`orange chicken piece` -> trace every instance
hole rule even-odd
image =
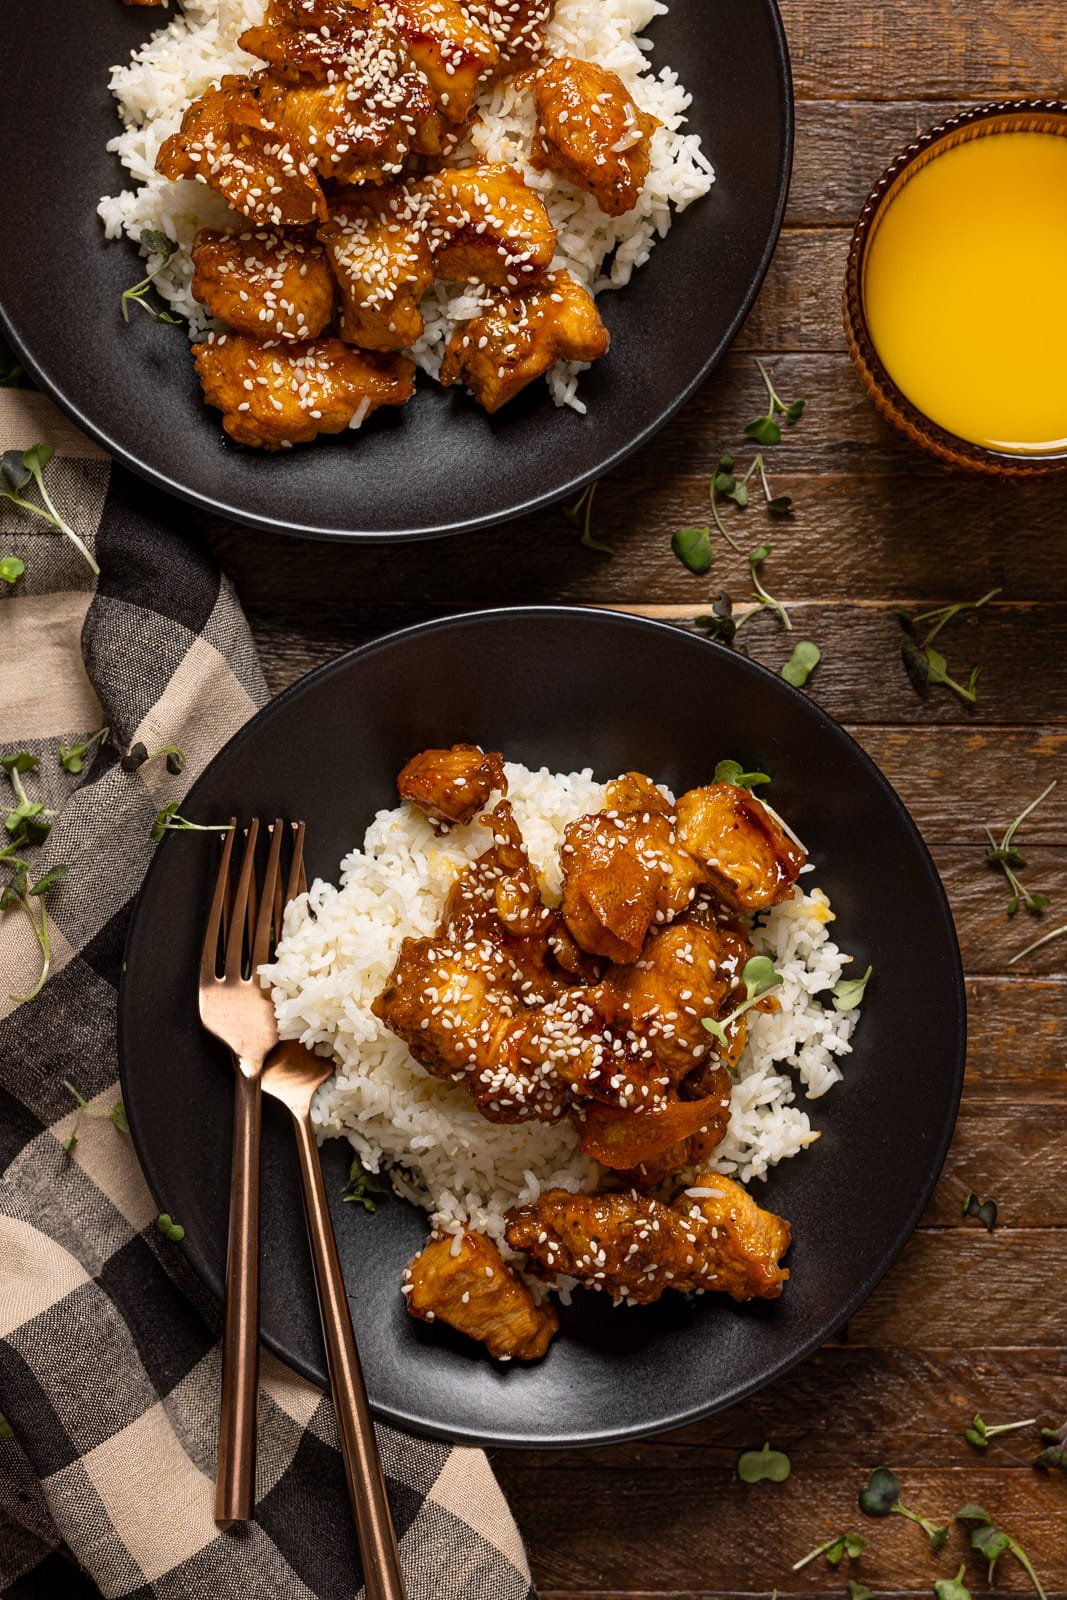
[[[329,260],[343,297],[339,332],[343,340],[368,350],[400,350],[414,343],[424,331],[420,303],[434,276],[430,253],[415,201],[403,188],[384,190],[363,186],[331,205],[331,220],[319,230],[319,238],[326,244]]]
[[[470,18],[489,34],[500,52],[498,75],[517,72],[529,66],[542,55],[545,49],[544,29],[554,16],[557,0],[463,0],[464,9]]]
[[[459,1237],[434,1235],[404,1271],[404,1290],[409,1314],[428,1323],[440,1319],[469,1337],[484,1343],[491,1356],[500,1360],[536,1360],[544,1355],[559,1326],[557,1314],[548,1302],[537,1305],[529,1288],[505,1261],[496,1245],[486,1235],[467,1231]]]
[[[231,206],[256,223],[276,227],[284,225],[301,226],[327,217],[326,203],[308,150],[290,131],[282,135],[263,113],[259,99],[260,84],[250,78],[229,76],[208,90],[186,110],[179,132],[162,142],[155,167],[164,176],[173,180],[191,178],[215,188]]]
[[[426,78],[444,121],[456,127],[467,121],[480,80],[494,71],[500,61],[500,51],[490,35],[457,0],[381,0],[380,8],[393,32],[402,39],[414,63]]]
[[[266,73],[259,75],[261,111],[280,136],[308,152],[308,159],[322,177],[346,183],[377,182],[402,171],[417,131],[434,110],[433,99],[423,76],[415,71],[405,53],[384,47],[381,34],[371,28],[358,35],[358,45],[346,66],[345,75],[335,81],[286,83]]]
[[[424,180],[416,191],[429,197],[426,216],[436,275],[441,278],[512,287],[529,280],[541,279],[554,257],[557,235],[541,199],[528,187],[519,171],[503,163],[460,169],[446,169]]]
[[[750,912],[767,908],[789,898],[806,858],[803,850],[792,840],[774,816],[748,790],[723,782],[689,791],[680,797],[677,808],[679,845],[700,864],[703,878],[723,903],[735,911]]]
[[[591,295],[563,270],[548,274],[544,283],[521,292],[495,295],[483,313],[464,325],[451,338],[439,373],[442,386],[465,384],[479,404],[489,413],[495,413],[558,360],[592,362],[607,352],[610,340]]]
[[[404,404],[413,392],[414,365],[404,358],[359,352],[332,337],[295,343],[263,342],[244,334],[223,333],[192,347],[206,402],[222,411],[225,431],[239,443],[275,450],[312,440],[320,433],[338,433],[359,425],[379,406]]]
[[[261,337],[294,340],[316,338],[328,324],[333,312],[334,284],[323,250],[306,235],[261,229],[230,233],[204,228],[197,236],[192,253],[194,268],[192,293],[209,311],[236,331]]]
[[[448,750],[429,749],[415,756],[402,769],[397,778],[399,797],[414,804],[434,821],[445,823],[467,823],[485,805],[494,789],[506,796],[507,782],[500,752],[485,754],[476,745],[456,744]]]
[[[536,169],[551,169],[591,195],[605,214],[617,216],[633,210],[649,170],[652,133],[660,124],[656,118],[640,110],[617,75],[594,63],[571,58],[553,60],[538,73],[535,84],[535,101],[539,119],[530,159]]]

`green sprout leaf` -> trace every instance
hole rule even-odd
[[[771,779],[767,774],[758,771],[746,772],[740,763],[734,760],[728,759],[717,763],[714,773],[714,783],[727,783],[752,792],[758,786],[771,783]]]
[[[10,585],[14,585],[25,572],[25,564],[20,558],[13,555],[8,555],[0,559],[0,580]]]
[[[110,1120],[118,1131],[125,1134],[130,1133],[123,1100],[119,1099],[111,1109],[109,1116]]]
[[[746,991],[746,999],[741,1003],[723,1020],[706,1017],[701,1019],[701,1024],[720,1044],[724,1050],[728,1049],[727,1031],[736,1020],[782,982],[782,977],[774,968],[772,960],[766,956],[754,956],[746,962],[741,975]]]
[[[1023,822],[1030,817],[1056,786],[1055,779],[1012,820],[998,842],[988,825],[985,829],[990,844],[986,851],[986,860],[992,866],[1001,870],[1006,878],[1010,894],[1007,911],[1008,916],[1014,916],[1021,905],[1030,913],[1039,914],[1050,905],[1049,895],[1039,891],[1028,891],[1017,876],[1017,870],[1027,866],[1027,858],[1015,847],[1014,840],[1017,832]]]
[[[989,1232],[993,1231],[996,1225],[998,1213],[998,1206],[996,1201],[992,1199],[981,1201],[976,1193],[971,1192],[966,1198],[963,1207],[963,1217],[977,1217]]]
[[[850,1600],[873,1600],[873,1591],[861,1583],[853,1579],[849,1579],[847,1584]]]
[[[179,1242],[185,1237],[185,1228],[175,1222],[168,1213],[161,1213],[157,1219],[157,1227],[166,1238],[174,1242]]]
[[[1040,1435],[1046,1446],[1034,1460],[1033,1465],[1042,1470],[1060,1469],[1067,1473],[1067,1421],[1058,1429],[1042,1427]]]
[[[706,526],[701,528],[681,528],[673,534],[671,542],[672,551],[680,562],[691,572],[697,575],[704,575],[712,565],[713,555],[710,539],[710,529]]]
[[[781,430],[779,424],[770,416],[755,418],[747,424],[744,429],[745,435],[765,447],[771,447],[777,445],[781,438]]]
[[[879,1518],[894,1514],[902,1516],[922,1528],[927,1537],[932,1551],[936,1553],[942,1549],[948,1538],[948,1527],[936,1524],[905,1507],[901,1502],[899,1479],[887,1468],[879,1468],[872,1471],[866,1488],[860,1492],[858,1499],[860,1510],[867,1516]]]
[[[934,1593],[938,1600],[972,1600],[971,1594],[963,1579],[966,1568],[962,1563],[953,1579],[937,1579],[933,1585]]]
[[[866,1541],[860,1536],[850,1533],[842,1533],[817,1546],[794,1564],[791,1570],[798,1571],[823,1554],[829,1565],[837,1567],[846,1556],[851,1560],[856,1559],[866,1546]]]
[[[761,1451],[747,1451],[739,1457],[736,1468],[738,1478],[749,1485],[764,1481],[779,1483],[784,1482],[791,1474],[791,1462],[785,1453],[770,1448],[769,1443],[765,1443]]]
[[[230,823],[220,825],[198,824],[182,816],[178,810],[179,801],[169,803],[158,811],[150,836],[153,842],[159,842],[167,831],[226,832],[230,832],[232,827]]]
[[[353,1155],[346,1185],[342,1198],[344,1203],[360,1203],[368,1213],[374,1213],[380,1200],[387,1197],[389,1193],[389,1185],[378,1175],[367,1171],[358,1155]]]
[[[791,657],[780,669],[780,674],[788,683],[798,688],[802,688],[821,659],[821,652],[818,646],[810,641],[802,640],[795,644]]]
[[[864,997],[866,987],[872,975],[873,968],[870,964],[861,978],[842,978],[832,988],[833,1008],[840,1012],[846,1012],[858,1009]]]
[[[695,626],[703,631],[707,637],[727,646],[732,645],[738,625],[733,616],[733,604],[730,595],[724,590],[713,604],[711,615],[699,615],[694,618]]]

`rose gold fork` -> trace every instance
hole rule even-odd
[[[230,867],[236,823],[234,819],[225,840],[203,942],[199,979],[199,1007],[202,1025],[231,1049],[236,1069],[222,1376],[214,1520],[223,1528],[251,1516],[254,1501],[259,1348],[259,1184],[262,1069],[268,1053],[278,1041],[272,999],[255,978],[256,968],[269,959],[272,937],[280,921],[279,867],[283,830],[280,820],[273,825],[265,872],[257,895],[254,871],[259,821],[250,821],[235,891],[231,890]],[[222,975],[217,974],[220,935],[225,945]],[[289,892],[294,892],[300,861],[295,857]],[[303,824],[297,832],[302,846]]]
[[[293,1121],[333,1399],[362,1560],[366,1600],[406,1600],[406,1593],[374,1429],[357,1349],[325,1190],[310,1108],[315,1091],[333,1074],[333,1063],[314,1054],[297,1040],[285,1040],[272,1049],[262,1079],[263,1091],[285,1105]]]

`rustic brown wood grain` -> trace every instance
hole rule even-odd
[[[1067,915],[1067,479],[1015,484],[948,472],[898,437],[868,406],[847,356],[841,321],[841,281],[853,220],[875,178],[917,132],[972,103],[1005,95],[1062,94],[1067,65],[1067,16],[1058,0],[840,1],[784,0],[798,100],[796,162],[785,231],[763,292],[731,356],[653,444],[622,465],[597,491],[596,531],[616,544],[613,560],[584,551],[558,510],[445,543],[359,549],[304,545],[208,523],[203,529],[245,600],[273,690],[370,636],[442,612],[497,604],[571,602],[624,607],[688,627],[723,586],[741,603],[748,592],[746,561],[718,541],[713,573],[696,580],[670,554],[673,529],[708,522],[707,479],[722,452],[747,462],[743,425],[763,407],[754,356],[768,358],[782,393],[807,400],[805,416],[767,456],[776,489],[794,496],[796,515],[773,525],[754,508],[729,524],[745,551],[768,538],[767,586],[789,604],[797,632],[787,636],[768,615],[744,627],[739,642],[756,658],[777,670],[797,636],[817,640],[824,658],[808,689],[872,753],[918,821],[949,892],[965,959],[970,1034],[964,1106],[942,1178],[913,1241],[846,1332],[783,1380],[725,1414],[663,1438],[592,1452],[500,1453],[494,1461],[524,1533],[543,1600],[698,1600],[845,1595],[849,1575],[884,1595],[931,1597],[933,1578],[952,1576],[967,1553],[958,1529],[940,1559],[929,1555],[921,1532],[897,1517],[876,1524],[859,1516],[855,1497],[871,1467],[887,1461],[902,1477],[906,1504],[945,1519],[965,1500],[981,1502],[1026,1545],[1051,1596],[1067,1597],[1067,1478],[1034,1471],[1035,1433],[1000,1437],[982,1457],[962,1437],[975,1409],[992,1422],[1038,1415],[1046,1424],[1067,1418],[1064,1321],[1067,1232],[1067,940],[1012,966],[1010,955]],[[920,701],[902,673],[895,606],[972,599],[996,586],[1003,592],[984,614],[955,622],[942,638],[951,665],[984,667],[975,709],[940,689]],[[1006,887],[984,861],[984,824],[1000,829],[1054,777],[1060,784],[1025,829],[1026,881],[1054,896],[1045,917],[1005,917]],[[790,1452],[794,1473],[785,1485],[745,1487],[733,1475],[737,1454],[768,1439]],[[799,1555],[846,1527],[870,1540],[854,1567],[789,1569]],[[960,1214],[968,1190],[998,1199],[1001,1219],[994,1235]],[[1004,1559],[996,1591],[1025,1592],[1026,1576]],[[975,1597],[988,1593],[983,1564],[969,1557],[966,1575]]]

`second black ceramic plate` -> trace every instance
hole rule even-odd
[[[472,740],[530,765],[568,771],[591,764],[600,779],[636,767],[680,790],[707,781],[717,759],[730,755],[773,776],[772,800],[810,846],[818,883],[832,896],[840,945],[875,970],[843,1081],[810,1109],[823,1138],[754,1187],[759,1200],[791,1221],[790,1278],[780,1301],[740,1306],[713,1296],[692,1301],[668,1294],[654,1308],[614,1310],[604,1296],[578,1295],[546,1360],[532,1367],[494,1365],[473,1343],[408,1318],[399,1289],[403,1265],[426,1239],[425,1215],[392,1198],[373,1215],[341,1201],[349,1153],[343,1140],[324,1146],[327,1185],[370,1397],[380,1416],[417,1431],[494,1444],[564,1444],[619,1439],[675,1425],[731,1403],[780,1374],[838,1329],[888,1269],[919,1218],[948,1148],[962,1081],[965,1031],[963,983],[953,925],[937,873],[903,805],[856,743],[805,696],[749,660],[673,628],[602,611],[553,608],[486,612],[393,634],[309,676],[256,717],[220,754],[182,805],[195,819],[285,815],[307,819],[309,870],[331,878],[378,808],[395,804],[395,774],[422,747]],[[146,880],[129,939],[119,1019],[123,1091],[133,1137],[160,1208],[181,1220],[191,1262],[217,1294],[224,1278],[233,1067],[196,1021],[196,972],[202,924],[218,852],[210,837],[181,834],[164,840]],[[264,1130],[262,1327],[270,1348],[321,1384],[325,1369],[292,1140],[268,1104]]]
[[[156,10],[97,0],[88,26],[84,0],[4,0],[4,93],[0,100],[6,226],[0,230],[0,326],[37,382],[113,454],[171,493],[254,526],[332,538],[425,536],[495,523],[565,496],[624,457],[661,427],[727,349],[762,281],[780,226],[791,162],[792,108],[787,50],[774,0],[671,0],[669,13],[651,25],[655,66],[673,65],[694,96],[688,126],[701,135],[718,174],[711,193],[684,213],[628,287],[601,299],[613,350],[581,380],[588,415],[555,408],[541,383],[491,419],[458,391],[443,391],[423,376],[415,400],[400,413],[380,412],[361,431],[272,457],[228,443],[218,413],[204,408],[183,329],[157,325],[135,307],[128,327],[119,319],[121,293],[143,275],[143,263],[131,243],[106,243],[95,210],[100,197],[129,187],[129,176],[105,146],[121,129],[108,86],[109,71],[166,18]]]

